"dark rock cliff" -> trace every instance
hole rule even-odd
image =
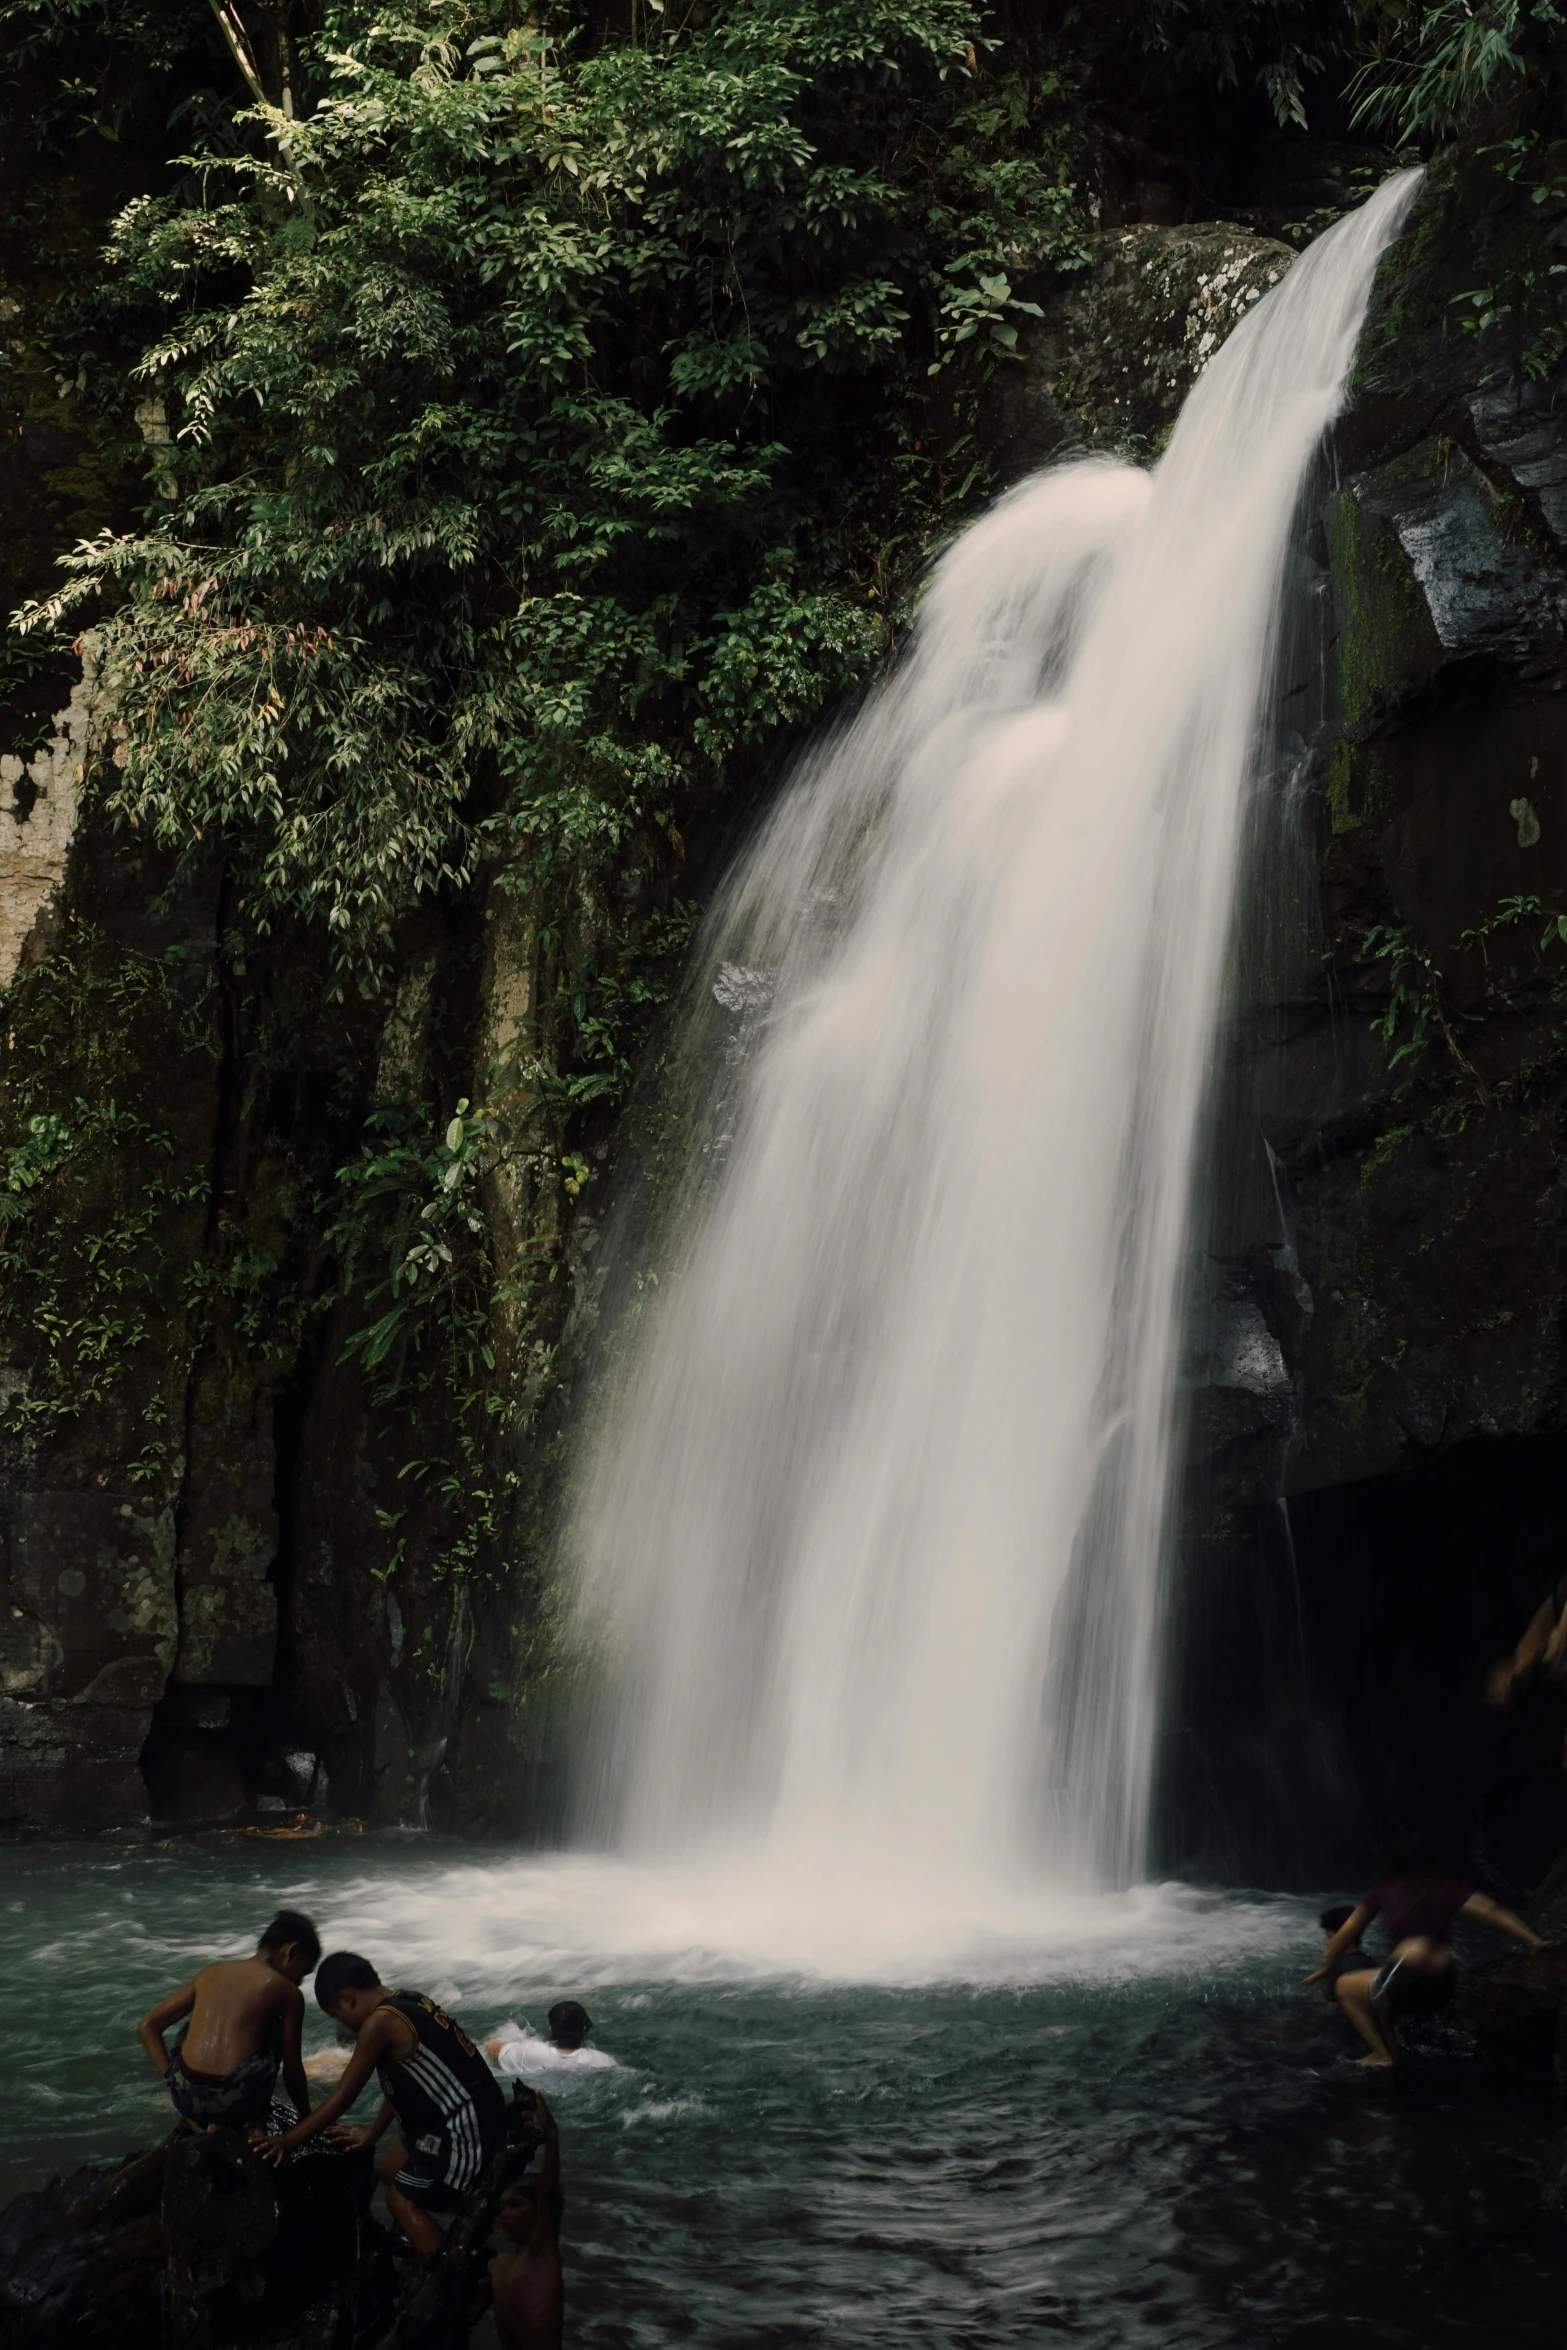
[[[1437,172],[1381,278],[1348,411],[1309,503],[1296,632],[1284,650],[1278,763],[1255,813],[1250,925],[1243,921],[1216,1119],[1214,1200],[1192,1416],[1192,1495],[1172,1611],[1179,1630],[1165,1833],[1171,1864],[1270,1882],[1316,1883],[1373,1862],[1390,1841],[1435,1832],[1515,1890],[1534,1880],[1567,1832],[1560,1721],[1540,1703],[1503,1718],[1481,1704],[1483,1680],[1567,1565],[1567,1274],[1563,1142],[1567,1135],[1567,956],[1557,918],[1567,902],[1567,421],[1552,383],[1512,384],[1504,351],[1456,329],[1455,297],[1485,273],[1456,172]]]

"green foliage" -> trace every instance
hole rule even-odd
[[[36,1203],[32,1195],[54,1174],[70,1154],[71,1132],[60,1113],[52,1111],[34,1115],[26,1121],[23,1139],[7,1153],[5,1188],[0,1191],[0,1230],[5,1230],[31,1212]]]
[[[1435,959],[1404,926],[1376,925],[1366,934],[1363,951],[1370,960],[1387,964],[1389,993],[1386,1012],[1372,1024],[1373,1032],[1389,1049],[1389,1070],[1406,1070],[1398,1092],[1407,1091],[1414,1078],[1408,1065],[1423,1063],[1433,1039],[1442,1032],[1441,975]]]
[[[520,1485],[515,1469],[496,1465],[493,1425],[507,1415],[508,1399],[494,1379],[497,1312],[530,1296],[554,1271],[547,1249],[533,1252],[502,1281],[497,1270],[480,1187],[520,1151],[497,1109],[463,1099],[441,1133],[432,1134],[411,1106],[375,1112],[363,1152],[339,1171],[336,1220],[326,1236],[336,1253],[344,1296],[365,1299],[375,1318],[350,1335],[344,1359],[358,1358],[383,1437],[403,1456],[397,1475],[410,1494],[403,1509],[377,1512],[390,1546],[378,1573],[389,1577],[403,1561],[410,1507],[423,1500],[435,1504],[441,1539],[426,1569],[437,1576],[466,1574],[502,1534],[502,1510]]]
[[[1385,54],[1363,65],[1350,84],[1357,122],[1389,132],[1403,146],[1426,150],[1448,141],[1472,177],[1464,209],[1486,225],[1490,274],[1451,297],[1459,331],[1488,338],[1507,355],[1504,369],[1518,380],[1547,378],[1567,353],[1567,266],[1558,257],[1550,236],[1567,214],[1567,140],[1562,129],[1567,98],[1567,12],[1553,0],[1438,0],[1400,11],[1395,38]]]
[[[1567,270],[1541,232],[1558,225],[1567,214],[1567,138],[1530,133],[1486,144],[1479,153],[1497,181],[1520,199],[1516,207],[1526,223],[1532,210],[1538,221],[1537,233],[1518,239],[1518,249],[1491,283],[1455,295],[1461,330],[1478,335],[1499,330],[1514,354],[1514,372],[1520,379],[1543,380],[1555,372],[1567,350]]]
[[[1525,69],[1524,44],[1532,28],[1554,28],[1563,20],[1550,0],[1456,0],[1437,0],[1437,4],[1408,10],[1398,42],[1388,55],[1367,61],[1353,78],[1350,90],[1356,123],[1393,133],[1400,145],[1417,145],[1452,137],[1489,95],[1498,78],[1521,75]]]
[[[1386,1010],[1371,1026],[1388,1050],[1389,1071],[1401,1073],[1394,1098],[1407,1097],[1418,1083],[1434,1080],[1433,1056],[1439,1043],[1461,1075],[1471,1100],[1490,1107],[1499,1090],[1487,1084],[1458,1044],[1439,960],[1402,925],[1376,925],[1366,933],[1363,950],[1369,961],[1387,965],[1389,992]],[[1567,946],[1567,912],[1547,905],[1537,894],[1504,896],[1495,912],[1460,933],[1454,953],[1478,953],[1486,972],[1487,994],[1501,1003],[1510,1001],[1511,985],[1503,982],[1491,963],[1491,945],[1543,924],[1532,952],[1556,1002],[1567,1002],[1567,964],[1544,966],[1548,949]],[[1567,1040],[1553,1035],[1549,1053],[1557,1052]]]
[[[1478,924],[1461,932],[1458,944],[1463,949],[1478,949],[1488,962],[1488,942],[1543,918],[1546,925],[1537,944],[1541,954],[1551,944],[1567,944],[1567,915],[1546,906],[1537,894],[1519,894],[1502,898],[1495,914],[1485,918]]]
[[[1109,1],[1090,10],[1063,12],[1104,81],[1121,98],[1128,89],[1161,90],[1185,118],[1182,127],[1187,133],[1202,101],[1216,92],[1261,90],[1280,128],[1307,125],[1307,86],[1350,57],[1357,39],[1356,9],[1340,0],[1146,0],[1131,8]]]
[[[1049,91],[974,81],[980,22],[968,0],[733,0],[634,47],[579,48],[476,0],[433,0],[398,17],[337,8],[307,58],[310,113],[288,127],[289,166],[216,152],[196,161],[204,197],[133,203],[114,232],[117,298],[153,330],[140,373],[170,420],[149,528],[79,548],[68,587],[26,615],[40,625],[102,599],[102,662],[124,734],[100,792],[109,814],[178,852],[220,833],[250,925],[324,924],[345,975],[372,982],[403,912],[517,850],[579,885],[628,852],[671,877],[680,809],[717,788],[729,760],[812,718],[866,668],[880,640],[875,596],[853,584],[872,491],[892,498],[905,579],[942,521],[938,450],[955,432],[953,393],[925,421],[936,448],[894,477],[931,372],[972,385],[1015,347],[1020,270],[1076,264],[1065,127]]]
[[[875,624],[866,611],[841,602],[800,594],[786,577],[763,580],[740,612],[718,614],[716,633],[706,647],[700,709],[691,726],[693,740],[719,768],[737,750],[763,747],[779,728],[804,726],[820,711],[824,678],[833,682],[833,698],[867,667],[878,642]]]
[[[189,1313],[200,1306],[204,1283],[195,1262],[169,1253],[208,1198],[207,1172],[150,1112],[144,1076],[150,1059],[166,1080],[171,1054],[202,1050],[205,990],[180,957],[124,956],[91,930],[82,929],[11,989],[6,1007],[25,1048],[13,1046],[5,1076],[6,1125],[16,1137],[0,1158],[0,1355],[15,1374],[0,1419],[8,1433],[38,1437],[78,1417],[116,1389],[139,1351],[158,1345],[153,1391],[142,1398],[148,1436],[135,1474],[151,1480],[162,1462],[163,1376],[189,1359]]]
[[[432,1376],[456,1377],[465,1393],[495,1367],[490,1340],[491,1285],[486,1222],[479,1203],[479,1179],[494,1163],[500,1143],[499,1120],[463,1099],[443,1135],[434,1140],[421,1131],[415,1112],[384,1110],[371,1114],[372,1138],[358,1158],[339,1171],[341,1209],[331,1233],[346,1289],[386,1303],[378,1319],[349,1338],[348,1354],[358,1355],[386,1401],[415,1391]],[[437,1333],[446,1341],[433,1372],[421,1361]],[[380,1278],[369,1278],[366,1258],[381,1258]]]
[[[577,961],[571,977],[546,1008],[546,1025],[570,1021],[573,1043],[571,1065],[562,1073],[535,1058],[514,1073],[543,1100],[566,1114],[593,1104],[620,1107],[625,1102],[655,1017],[676,993],[686,953],[700,924],[702,909],[695,901],[679,901],[652,916],[635,937],[610,940],[601,951],[588,952]],[[566,1187],[572,1197],[581,1189],[585,1177]]]

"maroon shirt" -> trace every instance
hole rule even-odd
[[[1452,1918],[1461,1910],[1475,1889],[1462,1880],[1419,1877],[1394,1877],[1377,1883],[1363,1897],[1362,1905],[1371,1919],[1379,1918],[1394,1944],[1416,1937],[1447,1941]]]

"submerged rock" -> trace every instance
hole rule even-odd
[[[166,2144],[115,2165],[78,2171],[14,2201],[0,2215],[0,2324],[5,2342],[19,2350],[70,2350],[70,2345],[113,2340],[117,2350],[160,2350],[163,2255],[162,2199],[167,2150]]]

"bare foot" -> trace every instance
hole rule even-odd
[[[1391,2057],[1369,2054],[1359,2061],[1361,2067],[1368,2069],[1393,2069],[1395,2060]]]

